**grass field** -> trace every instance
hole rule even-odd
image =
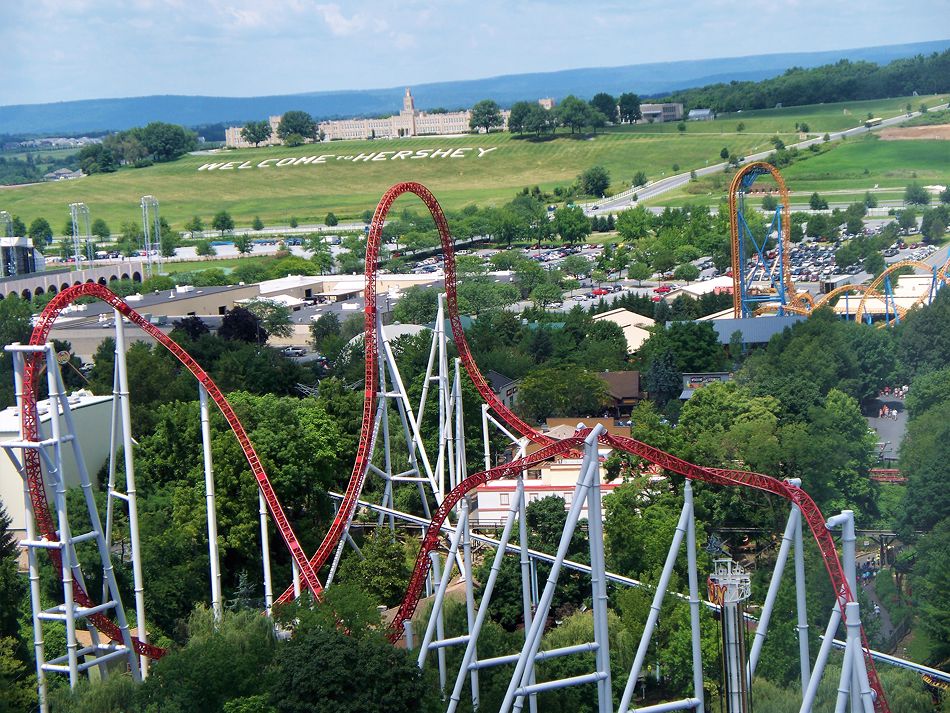
[[[872,135],[835,144],[822,154],[808,157],[781,170],[792,197],[791,203],[807,203],[807,196],[816,190],[834,203],[860,199],[866,190],[879,190],[878,197],[882,200],[900,199],[906,186],[910,183],[950,185],[950,141],[930,140],[896,141],[883,141]],[[686,202],[716,205],[725,195],[721,180],[709,179],[662,196],[650,205],[681,205]],[[831,190],[841,194],[830,195]]]
[[[651,179],[720,161],[719,152],[725,146],[741,156],[769,147],[768,138],[777,133],[785,142],[795,141],[794,122],[807,121],[811,133],[822,133],[860,124],[868,113],[886,117],[900,113],[907,102],[938,104],[938,99],[921,97],[741,113],[709,122],[690,122],[681,134],[674,124],[624,127],[590,136],[572,137],[564,132],[541,142],[502,134],[333,143],[293,148],[278,147],[224,152],[211,156],[186,156],[176,162],[64,182],[0,189],[0,209],[20,216],[28,225],[35,217],[46,217],[56,231],[62,227],[69,202],[85,201],[93,219],[102,217],[116,233],[124,221],[140,222],[139,198],[149,193],[160,199],[162,216],[179,230],[190,216],[198,214],[207,222],[221,208],[230,211],[239,228],[248,227],[256,214],[266,223],[286,225],[292,215],[302,222],[321,222],[329,210],[344,220],[374,207],[384,190],[397,181],[414,180],[426,184],[448,210],[474,203],[486,205],[507,203],[521,187],[538,185],[545,190],[570,184],[583,170],[600,163],[610,171],[614,191],[624,189],[637,171],[644,170]],[[213,161],[249,162],[324,154],[355,155],[361,153],[463,148],[473,148],[465,157],[361,162],[331,160],[322,164],[198,172],[200,165]],[[875,154],[873,161],[884,161],[887,172],[916,171],[917,154],[928,152],[905,147],[913,142],[892,142],[896,155]],[[848,171],[840,183],[848,183],[854,165],[877,172],[877,164],[854,157],[836,158],[820,181],[833,182],[833,171]],[[416,198],[403,198],[398,205],[418,205]],[[475,148],[495,149],[478,159]],[[744,133],[734,131],[739,120],[746,124]]]

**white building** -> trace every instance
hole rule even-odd
[[[526,499],[529,504],[549,496],[556,496],[564,499],[566,509],[570,508],[581,464],[580,456],[551,460],[527,471],[524,482]],[[499,525],[504,521],[517,489],[516,478],[492,480],[475,489],[476,508],[473,512],[473,524],[479,527],[490,527]],[[622,435],[629,435],[629,429],[617,429],[612,419],[549,419],[546,435],[556,439],[563,439],[574,435],[577,422],[583,421],[586,426],[591,427],[598,423],[605,425],[609,431]],[[601,496],[605,497],[622,484],[622,479],[606,482],[606,471],[603,464],[613,449],[602,446],[598,450],[600,462],[600,484]],[[534,444],[528,444],[526,450],[529,455],[541,447]],[[587,519],[587,503],[581,510],[581,519]]]
[[[32,241],[29,237],[0,237],[0,277],[15,277],[38,272],[42,273],[45,269],[45,260],[43,254],[34,248]]]
[[[593,321],[607,321],[618,325],[622,330],[627,343],[627,349],[628,353],[636,352],[650,337],[649,327],[651,327],[656,323],[651,318],[640,315],[624,308],[617,308],[594,316]]]
[[[78,391],[69,396],[69,404],[87,471],[92,480],[109,457],[110,438],[110,423],[112,416],[112,396],[95,396],[87,391]],[[26,516],[23,480],[4,450],[0,455],[0,498],[12,520],[11,529],[18,538],[25,536]],[[20,440],[20,415],[17,407],[9,407],[0,412],[0,443]],[[72,449],[68,444],[63,449],[65,480],[67,487],[79,486],[79,475]],[[37,403],[40,421],[40,438],[49,438],[51,413],[49,399]],[[48,488],[48,502],[53,503],[53,491]],[[22,457],[18,451],[17,456]]]
[[[241,134],[244,126],[232,126],[225,129],[225,145],[229,148],[253,148],[254,144],[245,140]],[[268,116],[268,122],[271,128],[271,136],[260,145],[266,146],[279,145],[283,143],[281,139],[277,136],[277,129],[282,118],[281,115]]]
[[[645,103],[640,106],[642,116],[641,123],[661,123],[673,121],[680,121],[683,117],[683,103]]]

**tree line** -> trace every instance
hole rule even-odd
[[[197,147],[197,134],[179,125],[162,122],[152,122],[144,127],[138,127],[110,134],[100,143],[86,145],[78,153],[79,166],[84,173],[89,174],[114,172],[123,166],[145,167],[155,162],[165,162],[172,161]]]
[[[859,100],[950,92],[950,49],[927,56],[898,59],[884,65],[863,61],[841,60],[835,63],[809,69],[794,67],[785,71],[781,76],[760,81],[735,81],[727,83],[718,83],[672,93],[664,100],[683,103],[685,107],[703,107],[723,112]]]

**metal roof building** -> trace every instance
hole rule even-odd
[[[785,328],[790,327],[807,318],[801,315],[784,315],[782,316],[766,316],[754,318],[737,318],[709,320],[709,322],[717,333],[721,344],[729,344],[732,334],[737,331],[742,332],[742,340],[744,344],[766,344],[774,335],[782,332]]]

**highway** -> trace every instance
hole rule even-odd
[[[681,187],[691,180],[690,171],[648,183],[643,186],[631,188],[604,200],[579,205],[583,208],[586,215],[591,216],[605,214],[634,207],[638,203],[658,196]],[[862,125],[834,133],[829,133],[830,141],[836,141],[897,125],[920,115],[919,111],[884,119],[878,126],[869,129]],[[694,169],[696,177],[720,173],[729,165],[725,161],[717,164]],[[775,151],[773,149],[745,156],[740,163],[744,164],[767,159]],[[824,143],[823,135],[814,137],[791,145],[799,149],[804,149],[814,144]],[[947,109],[948,103],[933,108],[933,110]]]

